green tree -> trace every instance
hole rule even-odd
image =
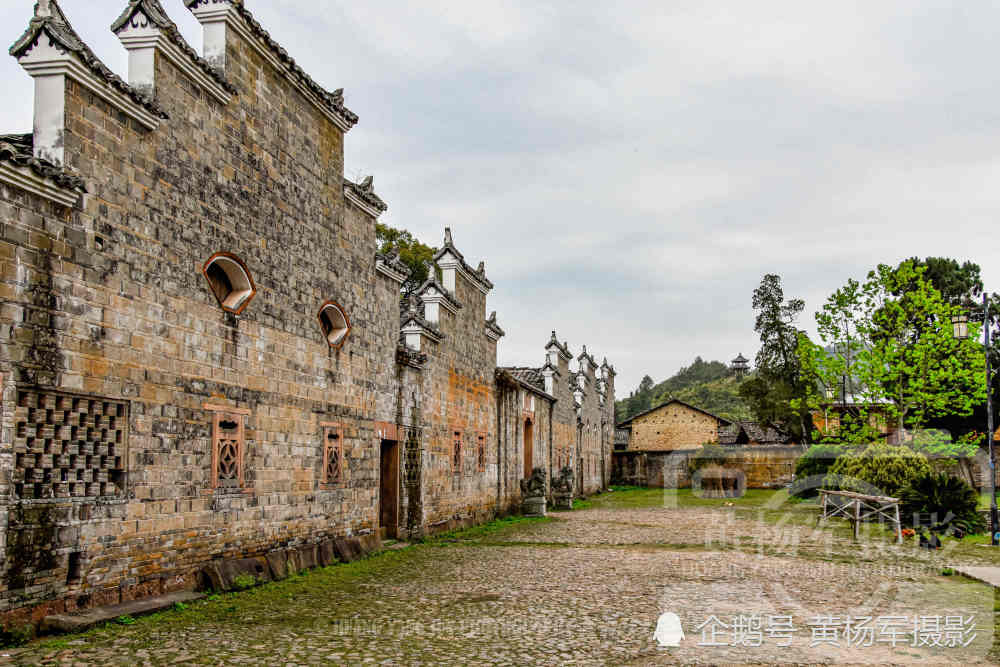
[[[862,420],[869,422],[871,412],[883,411],[898,430],[925,428],[930,419],[950,414],[970,415],[975,405],[985,399],[982,349],[974,339],[958,340],[953,337],[951,319],[962,307],[948,304],[925,276],[927,268],[906,260],[896,268],[883,264],[871,271],[863,285],[853,280],[832,295],[816,317],[821,339],[850,352],[815,357],[812,372],[827,386],[846,376],[863,409]]]
[[[741,385],[740,393],[758,422],[780,424],[797,439],[806,442],[811,440],[812,426],[808,397],[814,390],[802,372],[800,347],[805,334],[796,329],[795,322],[805,306],[801,299],[785,300],[780,275],[766,274],[753,294],[752,304],[756,312],[755,331],[760,335],[761,347],[756,356],[756,374]]]
[[[408,293],[420,287],[427,279],[429,275],[429,268],[432,264],[434,255],[438,249],[423,244],[407,230],[397,229],[385,224],[376,222],[376,239],[378,244],[379,252],[385,254],[399,253],[400,259],[409,269],[410,273],[402,288],[404,293]]]

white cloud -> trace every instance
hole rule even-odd
[[[490,300],[508,334],[501,347],[504,363],[540,363],[550,330],[617,364],[622,396],[646,373],[660,380],[697,356],[726,360],[756,351],[750,295],[764,272],[782,274],[787,295],[804,297],[810,314],[837,287],[875,265],[913,255],[948,255],[981,263],[987,284],[1000,291],[997,253],[989,242],[1000,207],[1000,94],[993,68],[1000,8],[985,0],[806,3],[796,0],[712,3],[689,0],[606,3],[501,1],[431,3],[247,0],[247,6],[315,79],[330,88],[345,87],[348,104],[362,119],[346,140],[347,174],[370,173],[391,208],[384,221],[410,229],[432,245],[448,224],[469,260],[484,259],[497,287]],[[62,1],[79,33],[112,68],[125,75],[126,55],[108,28],[125,0]],[[31,82],[11,58],[0,64],[9,102],[0,109],[0,131],[25,131],[31,124]],[[31,0],[0,5],[0,16],[11,44],[28,22]],[[179,0],[162,1],[196,49],[201,31]]]

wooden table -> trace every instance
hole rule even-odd
[[[887,519],[895,526],[897,539],[897,543],[902,543],[902,533],[898,498],[870,495],[847,491],[818,489],[821,499],[821,514],[817,521],[817,525],[824,520],[831,517],[840,516],[846,518],[852,522],[854,530],[854,540],[858,539],[860,522],[871,517],[881,517]],[[847,503],[839,504],[830,501],[832,496],[838,496],[846,499]]]

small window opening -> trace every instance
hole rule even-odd
[[[322,332],[331,347],[338,348],[342,346],[351,328],[349,320],[341,307],[332,301],[328,301],[321,308],[318,316]]]
[[[256,287],[245,264],[237,257],[228,253],[217,253],[208,260],[203,268],[204,274],[214,295],[224,310],[237,314],[241,313],[256,294]]]
[[[66,582],[68,584],[81,580],[81,575],[82,565],[81,567],[82,556],[81,552],[72,552],[69,554],[67,571]]]

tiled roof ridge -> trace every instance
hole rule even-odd
[[[398,272],[407,276],[411,273],[410,268],[401,259],[400,251],[396,248],[393,252],[387,253],[375,252],[375,258],[383,262],[390,268]]]
[[[389,206],[375,193],[373,186],[373,176],[369,175],[360,182],[356,183],[345,178],[344,181],[346,186],[352,190],[362,200],[381,212],[385,212]]]
[[[486,276],[485,263],[481,261],[478,268],[474,269],[467,263],[462,253],[454,245],[450,227],[446,227],[443,245],[432,258],[436,261],[448,251],[454,254],[465,272],[471,275],[483,285],[489,289],[493,289],[494,285]]]
[[[55,0],[47,0],[44,4],[40,1],[36,6],[36,12],[22,36],[10,47],[9,52],[12,57],[18,58],[37,44],[40,35],[44,30],[62,48],[74,53],[90,71],[114,89],[127,96],[134,102],[159,118],[168,119],[168,115],[154,99],[128,84],[103,63],[83,41],[71,26]]]
[[[86,192],[84,180],[73,172],[50,161],[35,157],[33,153],[33,134],[12,134],[0,135],[0,162],[10,162],[17,166],[30,168],[37,175],[50,180],[60,187],[65,189]]]
[[[358,116],[344,105],[343,88],[337,89],[331,92],[325,89],[303,70],[281,45],[268,33],[245,6],[243,0],[229,0],[234,9],[246,23],[252,33],[267,45],[269,49],[288,69],[290,74],[296,78],[323,101],[326,106],[344,120],[348,126],[352,126],[358,122]],[[203,0],[184,0],[186,6],[191,9],[196,8]]]
[[[188,43],[162,6],[159,0],[129,0],[128,5],[111,26],[112,32],[117,32],[126,26],[136,12],[141,10],[170,40],[202,70],[214,79],[226,90],[231,93],[236,94],[237,90],[220,71],[199,55]]]
[[[420,295],[429,287],[433,287],[443,294],[446,300],[456,308],[462,308],[462,305],[451,291],[444,287],[438,279],[434,270],[430,267],[427,280],[419,287],[415,290],[415,294]]]
[[[504,330],[498,325],[497,320],[497,311],[492,311],[490,316],[485,323],[487,328],[494,332],[496,334],[502,336],[506,335]]]

